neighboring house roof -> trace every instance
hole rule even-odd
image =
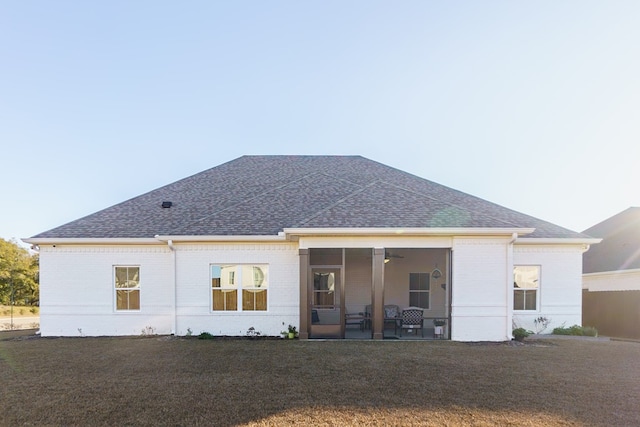
[[[591,247],[583,256],[583,273],[588,273],[637,269],[640,269],[640,207],[631,207],[587,229],[582,233],[595,237],[603,239],[601,243]]]
[[[149,238],[158,235],[190,236],[225,235],[274,235],[286,228],[437,228],[452,227],[475,228],[536,228],[528,237],[549,238],[586,238],[583,235],[359,156],[244,156],[165,186],[38,235],[32,238]],[[161,208],[163,201],[173,202],[170,208]]]

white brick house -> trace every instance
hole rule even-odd
[[[265,335],[277,335],[291,323],[300,329],[300,338],[329,337],[375,338],[432,336],[435,319],[445,319],[444,337],[460,341],[509,340],[513,324],[532,329],[535,318],[546,317],[554,324],[580,324],[582,255],[596,240],[358,156],[245,156],[25,240],[40,248],[41,332],[44,336],[175,334],[245,335],[251,327]],[[423,312],[423,329],[404,328],[396,315],[409,305]]]

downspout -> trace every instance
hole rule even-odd
[[[166,242],[169,248],[172,256],[173,278],[173,294],[172,307],[173,317],[172,334],[177,336],[177,276],[176,257],[176,253],[175,248],[171,239]]]
[[[513,281],[513,246],[518,237],[518,234],[514,232],[507,246],[507,277],[506,296],[507,316],[505,329],[507,340],[510,340],[512,336],[513,314],[513,291],[512,287]]]
[[[155,235],[154,238],[162,242],[166,242],[171,254],[173,274],[173,297],[171,305],[173,317],[172,324],[172,328],[171,335],[177,335],[177,277],[176,254],[176,250],[172,239],[163,240],[159,235]]]

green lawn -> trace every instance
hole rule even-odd
[[[573,340],[531,341],[526,345],[504,344],[468,344],[448,342],[353,341],[221,340],[176,339],[167,337],[129,338],[21,338],[17,332],[1,332],[0,345],[0,425],[295,425],[418,425],[449,426],[640,425],[640,343]]]

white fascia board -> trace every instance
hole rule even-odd
[[[610,276],[615,276],[635,274],[640,273],[640,269],[630,269],[628,270],[623,270],[607,271],[601,272],[585,273],[584,272],[583,277],[587,277]]]
[[[280,234],[276,235],[206,235],[201,236],[197,235],[156,235],[155,237],[156,241],[166,242],[171,241],[175,243],[180,242],[254,242],[277,241],[282,242],[287,241],[286,236]]]
[[[178,242],[242,242],[287,241],[286,237],[281,233],[278,235],[212,235],[202,236],[188,235],[184,236],[178,235],[174,236],[170,235],[157,235],[153,238],[27,238],[21,239],[23,242],[34,245],[51,245],[55,244],[82,245],[140,245],[165,244],[169,241]]]
[[[595,238],[518,238],[515,243],[516,245],[520,244],[527,245],[555,245],[560,244],[575,245],[577,244],[588,245],[600,243],[603,239]]]
[[[22,241],[29,244],[38,245],[68,244],[71,245],[118,245],[122,244],[131,245],[140,245],[159,244],[158,239],[152,238],[23,238]]]
[[[536,230],[533,228],[287,228],[283,229],[285,236],[337,236],[352,235],[385,236],[411,235],[420,236],[501,236],[526,235],[531,233]]]

